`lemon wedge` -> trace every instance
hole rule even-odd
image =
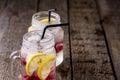
[[[48,18],[44,19],[39,21],[42,22],[46,22],[44,23],[48,22]],[[53,18],[51,18],[51,22],[55,21],[55,19]]]
[[[47,54],[43,53],[39,53],[35,54],[31,55],[31,56],[27,62],[25,69],[26,67],[26,71],[27,75],[31,76],[38,68],[41,63],[46,57]]]
[[[53,64],[55,63],[56,55],[55,54],[51,54],[45,57],[47,58],[43,61],[41,63],[38,69],[38,73],[37,71],[38,76],[41,80],[45,80],[51,71],[51,69],[54,65]]]
[[[48,22],[48,18],[40,20],[40,22],[47,23]],[[28,29],[28,32],[33,31],[33,27],[31,25]],[[53,18],[51,18],[51,22],[54,22],[56,20]]]
[[[29,32],[33,30],[31,25],[28,29],[28,33]]]

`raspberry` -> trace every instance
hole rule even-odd
[[[55,70],[52,70],[46,79],[47,80],[54,80],[55,78]]]
[[[23,65],[27,65],[26,64],[25,58],[21,58],[21,62]]]
[[[57,53],[61,51],[63,48],[63,43],[57,43],[55,46],[56,51]]]
[[[27,75],[22,75],[22,80],[29,80],[29,76]]]

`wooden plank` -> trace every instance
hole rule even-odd
[[[114,78],[110,63],[110,62],[107,51],[104,39],[103,32],[99,23],[99,17],[97,11],[95,0],[70,0],[70,20],[71,38],[71,42],[72,48],[71,46],[72,51],[73,67],[73,74],[74,80],[114,80]]]
[[[4,18],[5,16],[4,12],[5,13],[4,9],[6,5],[7,0],[0,0],[0,16],[1,14],[0,19],[0,25],[4,25],[5,26],[6,26],[6,27],[3,27],[1,26],[0,29],[0,42],[1,40],[3,35],[6,29],[7,28],[7,25],[8,24],[4,24],[2,20],[6,20],[6,21],[10,19],[6,18]],[[7,17],[7,16],[6,15],[6,17]]]
[[[65,44],[64,49],[64,60],[62,64],[58,67],[57,68],[57,73],[61,76],[62,80],[71,80],[71,75],[70,68],[71,70],[70,63],[70,58],[69,53],[70,55],[69,50],[69,42],[68,35],[69,37],[68,31],[68,27],[64,27],[65,35],[64,39],[65,37],[64,44]],[[53,0],[46,0],[48,1],[42,0],[40,0],[39,9],[39,11],[47,10],[56,8],[58,10],[56,11],[59,15],[60,13],[61,21],[61,22],[65,22],[63,23],[68,22],[67,17],[68,19],[67,10],[67,0],[54,0],[54,2],[51,1]]]
[[[101,23],[103,23],[103,27],[104,27],[107,38],[111,52],[112,58],[114,64],[115,70],[117,77],[118,80],[120,80],[120,72],[119,74],[120,66],[120,50],[119,52],[120,48],[120,26],[119,28],[120,24],[120,14],[119,16],[120,12],[120,0],[113,0],[115,1],[111,0],[98,0],[99,4],[101,17],[103,22]]]
[[[3,35],[5,33],[5,31],[7,29],[8,25],[4,23],[3,20],[5,21],[8,21],[8,19],[6,15],[6,19],[4,18],[5,16],[2,15],[6,12],[4,11],[5,3],[6,3],[6,0],[0,0],[0,25],[2,25],[2,26],[0,26],[0,42],[1,42],[1,39],[2,39]],[[1,66],[0,66],[0,79],[3,79],[5,72],[4,70],[6,70],[7,67],[6,67],[6,65],[3,64],[7,63],[5,62],[5,59],[3,57],[5,56],[3,56],[4,53],[0,52],[0,60],[1,61],[0,64]],[[3,27],[3,25],[7,27]],[[1,44],[1,43],[0,43]]]
[[[8,1],[4,3],[4,0],[0,0],[0,3],[3,3],[4,4],[2,8],[2,12],[0,9],[1,13],[0,11],[0,30],[2,34],[0,34],[0,55],[1,53],[0,58],[1,61],[0,66],[1,64],[0,69],[0,80],[13,80],[10,74],[11,74],[10,71],[10,60],[8,58],[10,54],[12,51],[20,49],[22,41],[22,38],[23,34],[27,32],[27,28],[31,25],[31,18],[33,13],[35,13],[36,9],[37,0],[9,0],[5,0]],[[16,67],[15,70],[17,69]]]

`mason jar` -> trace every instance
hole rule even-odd
[[[56,12],[51,12],[51,20],[52,21],[48,22],[48,15],[49,15],[48,11],[43,11],[35,13],[32,17],[32,21],[31,26],[28,30],[28,31],[39,30],[43,30],[44,29],[46,25],[53,24],[60,24],[61,22],[60,23],[60,18],[59,14],[55,13]]]
[[[55,70],[56,66],[56,52],[54,47],[55,45],[54,38],[53,34],[49,31],[47,30],[45,34],[43,39],[41,39],[42,33],[42,31],[33,31],[26,33],[23,37],[23,42],[21,48],[21,50],[20,51],[16,51],[11,54],[11,63],[14,65],[15,64],[17,59],[19,58],[20,59],[20,63],[18,64],[21,64],[20,69],[20,74],[19,78],[18,76],[13,76],[15,80],[56,80],[56,74]],[[12,70],[15,68],[11,68],[11,74],[12,72],[13,74]]]

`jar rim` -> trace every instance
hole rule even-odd
[[[34,19],[38,18],[35,16],[39,16],[43,14],[48,15],[48,11],[41,11],[39,12],[38,12],[34,14],[33,14],[32,18],[36,18]],[[56,17],[57,21],[60,21],[60,15],[59,14],[55,12],[51,12],[51,15]]]
[[[35,30],[33,31],[32,31],[25,33],[23,37],[23,42],[25,39],[25,42],[32,43],[36,43],[38,42],[29,41],[28,38],[30,37],[27,38],[26,36],[30,36],[34,33],[36,33],[41,37],[42,36],[42,32],[44,31],[40,30]],[[46,38],[48,39],[44,39],[39,41],[40,43],[44,43],[49,41],[54,40],[54,37],[52,33],[48,30],[46,30],[45,35],[44,37],[48,36],[50,36]]]

